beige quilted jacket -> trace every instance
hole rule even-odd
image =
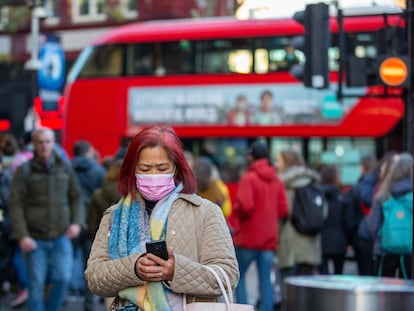
[[[167,245],[173,247],[175,258],[175,271],[173,279],[170,283],[170,289],[175,292],[187,294],[187,301],[214,300],[221,292],[214,278],[202,265],[219,265],[228,273],[233,289],[236,285],[239,278],[238,264],[235,255],[234,248],[230,234],[221,210],[218,206],[196,195],[180,194],[179,198],[174,202],[169,215],[166,236]],[[144,281],[140,280],[134,272],[135,263],[141,253],[134,254],[123,258],[113,260],[108,257],[108,237],[111,214],[114,207],[112,205],[104,214],[93,244],[85,273],[86,280],[91,291],[100,296],[107,297],[113,297],[122,289],[130,287],[143,285]],[[206,299],[206,295],[211,297]]]

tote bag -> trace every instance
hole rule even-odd
[[[186,295],[183,296],[183,311],[212,311],[210,310],[218,311],[254,311],[253,305],[241,304],[237,304],[233,303],[233,296],[231,287],[229,279],[225,271],[221,267],[214,265],[214,267],[218,269],[223,276],[226,283],[227,292],[222,281],[218,275],[215,270],[208,266],[205,266],[215,277],[220,288],[225,302],[196,302],[188,304],[186,302]]]

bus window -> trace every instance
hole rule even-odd
[[[159,76],[164,75],[170,75],[194,73],[194,66],[193,43],[187,40],[182,40],[180,41],[166,42],[154,44],[150,43],[135,44],[127,46],[127,61],[126,65],[127,71],[127,75],[132,76],[142,76],[155,75]]]
[[[269,55],[267,50],[265,49],[257,49],[255,50],[255,54],[254,61],[255,59],[254,66],[254,71],[257,73],[265,73],[269,72]]]
[[[177,54],[178,58],[178,62],[180,65],[180,72],[184,74],[188,74],[195,73],[195,63],[194,42],[187,40],[180,40],[178,44]]]
[[[85,64],[90,58],[90,57],[94,51],[94,47],[89,46],[84,49],[79,56],[71,68],[68,74],[67,81],[67,83],[71,83],[77,79],[78,78],[81,71],[84,70]]]
[[[163,55],[165,54],[162,47],[162,44],[158,43],[157,44],[151,43],[142,43],[138,44],[132,44],[126,46],[126,74],[129,76],[142,76],[163,75],[166,73],[165,71]]]
[[[278,37],[266,37],[247,39],[223,39],[199,41],[184,40],[156,43],[143,43],[127,45],[127,53],[126,72],[130,76],[201,74],[221,74],[232,73],[247,74],[251,73],[266,74],[273,71],[288,71],[292,65],[305,62],[303,52],[296,50],[290,45],[291,37],[282,36]],[[338,48],[332,47],[329,52],[331,70],[337,70],[339,53]]]
[[[237,50],[229,52],[228,57],[228,67],[230,72],[237,73],[247,74],[252,72],[253,63],[253,59],[250,51],[248,50]]]
[[[83,78],[90,77],[112,77],[121,76],[122,72],[123,60],[123,47],[119,45],[107,45],[103,46],[97,46],[92,53],[86,63],[79,75],[79,77]]]
[[[243,39],[219,39],[210,41],[198,42],[197,47],[196,72],[199,73],[242,73],[244,74],[252,72],[253,65],[252,42],[251,40]]]
[[[154,61],[156,56],[155,51],[153,44],[136,44],[128,46],[127,51],[127,75],[153,75],[155,67]]]
[[[229,72],[228,56],[230,44],[229,40],[222,39],[224,40],[216,40],[212,41],[198,42],[197,47],[197,54],[198,56],[196,60],[196,73],[225,73]]]

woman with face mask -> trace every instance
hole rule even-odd
[[[218,265],[226,271],[233,288],[237,284],[239,276],[238,266],[231,237],[220,207],[195,194],[197,188],[195,178],[184,156],[181,141],[170,127],[150,127],[135,135],[128,148],[121,169],[118,187],[122,197],[119,202],[108,209],[103,216],[93,244],[85,274],[89,287],[95,294],[105,297],[114,297],[111,310],[143,310],[148,311],[171,310],[183,310],[183,297],[188,303],[196,301],[214,301],[222,294],[220,289],[205,266]],[[146,242],[165,239],[167,245],[168,259],[163,259],[146,251]]]

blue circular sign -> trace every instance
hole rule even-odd
[[[39,54],[39,58],[41,62],[41,67],[38,72],[38,85],[40,89],[51,90],[56,91],[60,91],[63,86],[65,79],[65,60],[64,51],[58,43],[54,42],[45,42],[41,47]]]

